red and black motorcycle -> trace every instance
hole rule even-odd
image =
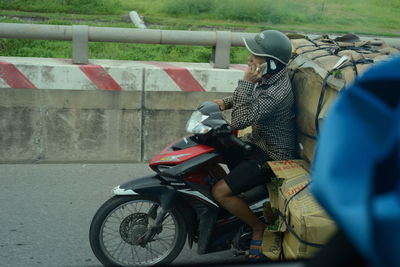
[[[179,255],[187,239],[190,247],[196,241],[198,254],[204,254],[234,248],[239,254],[248,250],[251,237],[251,229],[240,220],[222,208],[212,197],[211,188],[217,181],[226,175],[223,158],[220,152],[221,147],[234,147],[241,149],[243,153],[249,153],[252,148],[233,134],[217,104],[210,102],[205,102],[193,113],[186,125],[187,131],[193,134],[169,145],[150,161],[150,167],[157,173],[153,175],[134,179],[113,189],[115,195],[101,206],[93,218],[90,229],[90,243],[95,256],[106,266],[145,266],[167,264],[171,262]],[[242,194],[242,198],[249,203],[251,209],[261,218],[264,202],[268,201],[265,186],[259,186]]]

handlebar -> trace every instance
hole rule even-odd
[[[227,125],[225,125],[221,127],[217,129],[216,128],[214,133],[218,136],[223,140],[222,143],[226,143],[227,142],[235,145],[239,147],[246,156],[252,153],[252,146],[247,143],[244,142],[234,134],[231,127]]]
[[[244,142],[240,139],[234,135],[233,134],[229,134],[228,136],[227,134],[227,139],[233,143],[234,144],[240,147],[245,155],[249,155],[252,151],[252,147],[248,144]]]

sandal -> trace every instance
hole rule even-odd
[[[262,240],[253,240],[250,242],[250,246],[256,246],[259,248],[255,249],[250,249],[249,251],[248,260],[251,262],[259,262],[271,260],[261,252],[261,250]]]

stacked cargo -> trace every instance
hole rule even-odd
[[[297,137],[302,160],[290,161],[272,161],[267,163],[275,175],[267,186],[271,201],[265,204],[265,216],[268,226],[264,234],[263,246],[262,250],[265,255],[274,260],[283,259],[291,259],[310,258],[327,242],[336,229],[335,224],[314,199],[309,190],[311,179],[308,166],[312,163],[317,138],[324,119],[328,114],[329,107],[340,92],[356,78],[372,65],[386,59],[400,51],[386,45],[382,40],[362,41],[355,35],[347,35],[334,39],[323,36],[315,40],[296,35],[292,40],[293,51],[294,55],[288,66],[296,101]]]
[[[294,56],[288,66],[289,71],[296,100],[296,112],[297,120],[299,148],[303,158],[309,162],[312,162],[315,143],[319,129],[330,105],[340,91],[352,82],[357,76],[361,74],[372,65],[386,59],[400,51],[388,46],[381,40],[377,39],[369,41],[361,41],[357,36],[349,34],[332,40],[325,35],[315,40],[311,40],[306,38],[292,39],[293,53]]]
[[[309,190],[310,181],[311,181],[307,162],[303,160],[295,160],[291,161],[271,161],[267,163],[275,175],[267,186],[270,198],[270,202],[265,203],[264,210],[264,215],[268,224],[264,237],[262,250],[265,255],[274,260],[283,259],[287,259],[310,258],[321,248],[336,230],[335,224],[315,200]]]

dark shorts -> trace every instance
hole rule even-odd
[[[236,195],[249,190],[254,187],[260,185],[268,183],[268,176],[269,170],[263,166],[266,161],[270,160],[266,153],[257,147],[253,146],[253,150],[252,154],[248,156],[244,156],[241,151],[235,150],[227,150],[222,153],[224,159],[228,166],[230,170],[228,174],[224,179],[227,184],[233,193]]]

